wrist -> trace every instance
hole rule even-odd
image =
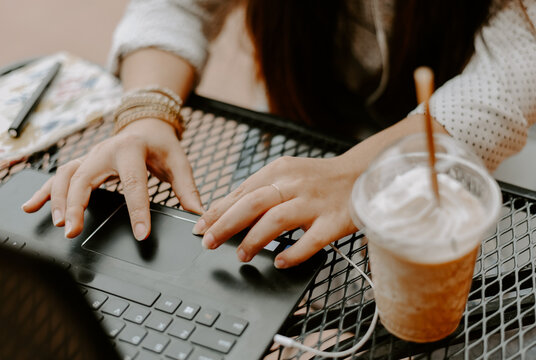
[[[144,136],[149,135],[153,135],[161,137],[167,134],[175,134],[175,128],[168,123],[156,118],[146,117],[133,122],[123,127],[120,131],[116,132],[116,134],[132,134]]]
[[[375,134],[359,143],[340,156],[347,162],[357,176],[366,170],[370,164],[384,149],[406,136],[425,131],[424,124],[424,115],[420,114],[413,114],[386,129]],[[448,133],[442,125],[433,119],[433,129],[434,133],[443,133],[448,135]]]

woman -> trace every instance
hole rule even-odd
[[[342,155],[331,159],[282,158],[266,166],[206,212],[194,227],[194,233],[204,234],[202,244],[212,250],[244,228],[252,227],[237,250],[238,260],[247,262],[270,241],[283,231],[299,227],[306,230],[300,241],[275,257],[275,267],[286,268],[298,264],[331,242],[356,231],[346,207],[353,183],[382,148],[405,135],[422,131],[421,108],[407,115],[415,103],[411,72],[419,65],[430,65],[436,73],[436,84],[441,86],[430,101],[435,132],[448,134],[470,145],[492,171],[507,156],[520,150],[525,141],[527,128],[536,121],[536,32],[530,18],[536,16],[536,1],[453,1],[436,3],[427,1],[353,1],[313,2],[254,0],[247,2],[246,22],[255,47],[259,73],[265,82],[271,111],[318,128],[362,137],[375,133]],[[162,120],[165,116],[120,117],[117,134],[101,143],[82,159],[65,164],[23,207],[28,212],[37,211],[50,197],[54,225],[65,226],[66,237],[78,236],[83,226],[83,213],[92,191],[111,176],[118,175],[123,183],[134,235],[140,241],[150,233],[150,221],[146,169],[171,185],[185,209],[203,214],[203,208],[192,176],[192,172],[175,130],[181,132],[180,123]],[[112,69],[119,72],[125,89],[143,88],[142,92],[123,101],[128,104],[162,98],[165,87],[185,99],[205,61],[207,41],[230,6],[228,2],[181,0],[133,0],[116,32],[112,56]],[[150,85],[159,85],[158,96]]]

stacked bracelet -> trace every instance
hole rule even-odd
[[[180,140],[184,128],[180,110],[182,105],[182,101],[179,96],[169,89],[155,86],[151,86],[130,91],[123,95],[120,104],[114,112],[113,116],[115,125],[113,133],[117,133],[134,121],[147,118],[155,118],[167,122],[175,128],[178,137]]]

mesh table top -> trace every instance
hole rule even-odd
[[[495,230],[482,244],[477,260],[472,285],[466,310],[458,328],[452,335],[438,342],[425,344],[410,343],[393,337],[379,323],[371,338],[353,358],[374,359],[395,359],[411,357],[418,359],[507,359],[536,358],[536,282],[532,252],[536,252],[536,194],[502,183],[503,204],[499,221]],[[284,155],[320,158],[333,157],[349,148],[351,144],[312,131],[272,116],[261,114],[197,96],[192,96],[183,112],[187,126],[182,143],[190,160],[203,203],[208,206],[234,189],[251,174],[275,159]],[[365,333],[372,318],[375,307],[372,290],[362,277],[328,246],[328,260],[300,303],[279,332],[322,349],[343,350],[352,347]],[[47,172],[54,172],[58,166],[84,154],[95,144],[111,134],[113,126],[107,119],[67,137],[45,151],[35,154],[26,161],[0,169],[0,181],[5,181],[12,174],[26,167],[32,167]],[[334,243],[342,252],[349,256],[365,271],[369,272],[367,246],[362,244],[363,234],[359,232]],[[174,207],[180,206],[169,185],[149,176],[149,193],[153,202]],[[294,350],[287,350],[274,346],[266,356],[270,359],[308,359],[316,357]],[[107,189],[121,191],[121,184],[117,180],[106,183]],[[295,239],[299,238],[301,230],[282,235]]]

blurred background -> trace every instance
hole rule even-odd
[[[119,21],[129,0],[0,0],[0,67],[25,58],[50,54],[60,51],[66,51],[101,65],[106,65],[107,56],[111,43],[113,30]],[[243,11],[238,9],[230,15],[221,34],[211,46],[212,55],[197,91],[203,95],[245,107],[264,110],[265,102],[262,88],[255,79],[251,54],[251,45],[243,29]]]
[[[105,66],[113,31],[129,0],[0,0],[0,67],[9,63],[29,57],[49,54],[59,51],[66,51]],[[211,45],[211,56],[197,90],[202,95],[244,107],[257,110],[266,110],[266,102],[262,86],[256,81],[251,54],[251,45],[244,30],[243,11],[239,8],[230,15],[220,36]],[[526,164],[532,164],[536,148],[536,128],[532,127],[527,145],[521,153],[504,162],[494,174],[498,179],[525,187],[536,189],[536,168]]]

